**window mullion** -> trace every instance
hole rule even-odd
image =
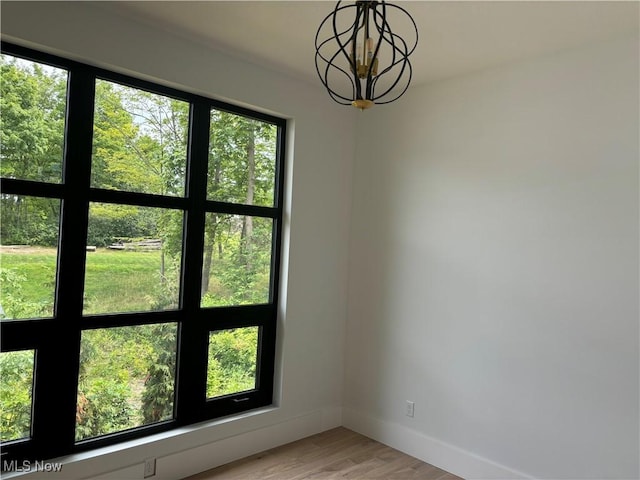
[[[83,68],[73,68],[69,73],[63,179],[64,189],[62,202],[55,318],[52,334],[56,340],[48,342],[39,349],[37,353],[33,432],[34,445],[44,458],[70,453],[73,448],[75,433],[76,405],[82,312],[88,214],[88,199],[92,145],[93,113],[95,82],[93,75]]]
[[[204,230],[209,142],[210,108],[208,102],[198,101],[191,106],[188,163],[187,193],[189,209],[185,224],[183,263],[182,293],[181,304],[183,314],[180,325],[176,403],[176,418],[179,423],[185,424],[201,419],[205,392],[207,345],[206,331],[199,320],[200,314],[200,292],[203,258]]]

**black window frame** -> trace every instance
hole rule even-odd
[[[15,460],[44,460],[117,443],[273,404],[276,337],[280,277],[285,169],[286,119],[245,108],[6,42],[0,42],[2,53],[68,70],[67,104],[62,182],[57,184],[0,177],[0,192],[7,194],[54,198],[61,201],[58,260],[54,315],[50,318],[1,321],[1,351],[34,349],[36,353],[32,402],[31,438],[2,442],[2,466]],[[151,312],[83,315],[83,296],[89,202],[101,202],[176,209],[184,211],[182,269],[179,307],[175,310]],[[77,388],[81,334],[83,330],[160,323],[178,322],[178,340],[174,419],[77,442],[75,438]],[[166,196],[92,188],[90,184],[95,86],[98,78],[185,101],[190,103],[186,183],[184,197]],[[273,219],[270,296],[267,304],[223,307],[201,307],[200,285],[203,263],[205,216],[207,212],[253,216]],[[229,112],[277,126],[274,205],[270,207],[207,200],[207,171],[211,109]],[[213,398],[206,397],[208,341],[210,332],[232,328],[260,326],[255,390]]]

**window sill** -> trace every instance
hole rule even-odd
[[[2,479],[41,477],[46,474],[48,478],[84,478],[96,476],[142,464],[145,458],[158,458],[230,438],[280,421],[276,414],[280,409],[275,405],[182,427],[140,438],[126,441],[120,443],[45,461],[44,464],[62,464],[59,474],[35,471],[3,472]]]

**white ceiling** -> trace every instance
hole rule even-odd
[[[393,1],[409,11],[415,20],[420,34],[419,44],[411,59],[414,69],[413,84],[425,83],[559,50],[638,32],[640,21],[640,2],[584,1],[494,1]],[[333,1],[138,1],[96,2],[99,6],[233,55],[242,57],[251,62],[279,70],[308,81],[317,82],[314,61],[314,38],[319,24],[335,5]]]

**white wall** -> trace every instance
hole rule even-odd
[[[344,424],[468,478],[638,478],[639,388],[639,188],[639,39],[633,38],[557,54],[411,90],[400,102],[360,115],[353,192]],[[405,417],[405,400],[415,401],[415,418]]]
[[[198,93],[237,102],[276,114],[290,119],[287,190],[287,241],[285,246],[281,313],[278,337],[278,408],[259,415],[249,415],[240,420],[193,431],[185,429],[179,436],[161,439],[151,444],[133,442],[124,446],[138,445],[130,450],[65,464],[60,479],[81,478],[129,467],[108,475],[112,478],[142,478],[142,459],[152,456],[160,457],[157,478],[179,478],[209,467],[338,425],[341,421],[344,328],[346,317],[347,263],[352,174],[355,134],[354,113],[331,102],[322,89],[220,54],[162,31],[116,16],[92,2],[72,2],[66,3],[2,2],[2,33],[3,39],[139,76]]]

